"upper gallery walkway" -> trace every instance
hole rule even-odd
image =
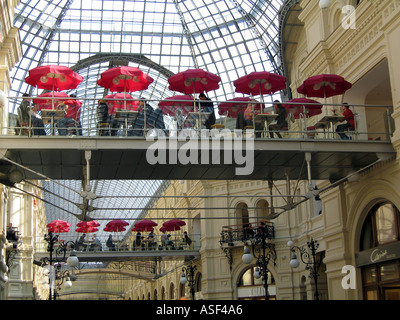
[[[140,112],[132,110],[123,110],[115,115],[114,123],[103,121],[97,112],[82,111],[81,127],[67,126],[66,135],[61,135],[56,113],[43,115],[45,135],[38,135],[31,123],[22,127],[15,123],[1,130],[0,141],[0,172],[5,173],[18,169],[25,179],[66,179],[80,180],[84,178],[94,179],[172,179],[216,179],[233,180],[237,179],[304,180],[326,180],[335,181],[375,163],[396,156],[390,139],[394,130],[391,114],[392,106],[351,106],[355,116],[355,128],[343,132],[350,138],[343,140],[336,131],[339,124],[344,124],[339,105],[329,106],[324,104],[320,114],[292,113],[288,108],[287,127],[278,130],[274,127],[277,115],[270,109],[255,115],[251,126],[238,125],[238,119],[222,114],[212,129],[205,129],[203,125],[207,112],[190,112],[180,118],[164,116],[165,130],[154,130],[150,125],[144,128],[135,126],[140,117]],[[276,132],[281,133],[281,138],[277,137]]]

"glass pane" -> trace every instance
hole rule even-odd
[[[385,300],[400,300],[400,288],[392,288],[388,289],[385,289],[384,292]]]
[[[252,272],[253,272],[252,268],[250,268],[244,273],[240,282],[240,286],[252,285]]]
[[[393,264],[389,265],[381,266],[380,269],[380,279],[381,281],[385,281],[389,280],[398,279],[398,269],[397,265]]]
[[[376,268],[374,267],[370,267],[372,268],[366,268],[364,271],[364,279],[365,283],[372,283],[377,281],[376,274]]]
[[[378,300],[378,294],[377,290],[370,290],[366,291],[366,300]]]
[[[397,234],[396,213],[393,209],[393,205],[389,204],[385,204],[378,208],[376,212],[377,237],[378,244],[382,244],[397,240]]]

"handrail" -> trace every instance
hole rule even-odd
[[[335,132],[337,125],[343,123],[336,120],[322,122],[323,116],[332,116],[341,104],[329,104],[319,103],[322,108],[322,113],[310,117],[307,112],[297,117],[294,123],[283,131],[268,129],[268,125],[274,122],[273,117],[261,120],[260,125],[253,127],[253,131],[247,131],[242,127],[244,136],[252,135],[255,139],[280,139],[275,135],[271,138],[269,133],[282,132],[284,140],[297,139],[310,139],[341,140],[340,136]],[[67,128],[69,137],[97,137],[140,138],[144,139],[151,129],[151,125],[140,128],[134,127],[137,115],[123,114],[121,118],[110,118],[109,122],[100,122],[97,116],[97,99],[86,98],[81,100],[86,102],[81,109],[81,125],[71,123]],[[350,107],[357,118],[357,126],[354,131],[345,132],[350,136],[352,141],[364,141],[373,140],[390,141],[394,129],[392,116],[393,106],[387,105],[361,105],[357,104]],[[10,114],[10,125],[0,128],[0,136],[12,136],[19,135],[25,137],[37,137],[39,133],[34,129],[43,129],[43,127],[36,125],[30,121],[16,125],[17,114]],[[198,133],[201,128],[176,128],[172,126],[176,121],[175,117],[164,116],[165,129],[163,135],[171,137],[178,134],[188,135],[188,129]],[[237,127],[236,118],[224,118],[224,128],[216,129],[210,129],[222,134],[210,134],[209,137],[226,137],[231,130],[231,136]],[[43,138],[48,137],[60,137],[57,124],[57,114],[44,125],[46,135],[39,136]],[[213,101],[215,112],[219,103],[228,102],[234,104],[243,104],[243,102],[233,101]],[[153,103],[152,107],[156,110],[159,100],[145,99],[149,103]],[[274,114],[273,110],[268,106],[264,112]],[[110,102],[128,100],[123,99],[106,99]],[[249,104],[259,104],[261,101],[248,101]],[[21,97],[8,97],[15,101],[22,99]],[[288,106],[297,103],[287,102],[282,103]],[[261,102],[265,105],[272,104],[272,102]],[[313,103],[304,103],[305,108]],[[289,110],[287,115],[292,114],[293,110]],[[62,100],[63,98],[56,97],[53,99]],[[175,100],[181,103],[187,101],[181,100]],[[54,98],[45,97],[46,101]],[[34,99],[40,99],[40,97],[30,97]],[[145,109],[144,117],[147,117]],[[186,102],[193,102],[192,99]],[[370,118],[367,116],[371,112]]]

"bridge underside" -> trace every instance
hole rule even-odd
[[[75,180],[82,180],[88,172],[90,180],[141,180],[154,180],[158,179],[173,180],[258,180],[262,179],[279,180],[305,180],[309,179],[334,181],[344,177],[383,158],[394,156],[395,152],[390,142],[378,141],[369,141],[357,142],[353,141],[295,140],[278,139],[274,140],[240,140],[229,145],[210,140],[170,141],[166,140],[150,141],[132,138],[117,139],[111,138],[63,138],[57,137],[35,138],[12,137],[2,139],[0,170],[4,172],[17,168],[22,171],[25,179],[41,179],[45,176],[52,179]]]

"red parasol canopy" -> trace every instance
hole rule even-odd
[[[70,99],[69,95],[63,92],[57,92],[52,91],[54,92],[48,92],[38,95],[39,98],[36,98],[32,99],[33,103],[38,104],[40,110],[43,109],[52,109],[52,107],[62,103],[66,104],[69,98]],[[64,99],[39,99],[40,97],[43,98],[66,98]]]
[[[117,93],[115,94],[111,94],[104,97],[105,100],[110,99],[122,99],[120,100],[110,100],[106,101],[107,105],[112,105],[111,114],[115,113],[115,109],[118,109],[123,108],[127,110],[132,110],[137,111],[140,102],[129,94],[125,93]]]
[[[48,65],[44,66],[41,66],[34,68],[29,71],[29,76],[25,80],[26,83],[41,89],[50,90],[54,91],[55,90],[59,91],[63,90],[72,89],[76,88],[83,80],[83,77],[69,68],[64,66],[54,65]]]
[[[79,227],[87,227],[91,226],[92,227],[97,227],[101,225],[95,220],[91,220],[89,221],[81,221],[76,225]]]
[[[352,84],[339,75],[331,74],[322,74],[320,75],[312,76],[305,80],[301,86],[296,90],[300,93],[305,95],[309,97],[314,97],[327,98],[332,96],[339,95],[344,93],[352,87]]]
[[[166,100],[161,101],[158,105],[162,111],[164,115],[168,115],[173,116],[175,115],[177,109],[179,108],[182,110],[182,114],[186,116],[189,112],[193,111],[193,106],[194,100],[191,96],[187,95],[177,95],[167,98],[166,99]]]
[[[303,98],[296,98],[286,102],[283,106],[288,112],[292,113],[295,119],[299,119],[300,115],[311,117],[322,113],[322,104],[317,101],[311,99]]]
[[[74,231],[81,233],[91,233],[99,231],[97,230],[99,229],[93,226],[88,226],[86,227],[79,227]]]
[[[97,82],[97,84],[111,91],[122,92],[131,92],[143,90],[146,90],[150,84],[154,81],[151,77],[137,68],[128,66],[121,66],[112,68],[106,71],[101,74],[101,78]]]
[[[259,72],[253,72],[234,81],[235,88],[235,92],[253,95],[271,94],[278,91],[282,90],[286,88],[286,77],[277,74],[264,71]]]
[[[104,231],[119,232],[127,230],[124,227],[128,225],[129,225],[129,223],[125,221],[117,219],[115,220],[113,220],[107,223],[105,229],[104,227]]]
[[[186,225],[185,221],[180,220],[176,219],[171,219],[173,220],[169,220],[163,223],[162,227],[160,229],[162,232],[163,230],[170,231],[175,231],[180,230],[180,227]]]
[[[239,112],[245,113],[244,112],[247,107],[249,102],[255,100],[248,97],[237,97],[232,99],[231,99],[218,105],[219,113],[221,115],[225,114],[227,111],[227,116],[231,118],[236,118]],[[254,108],[264,108],[264,105],[256,104],[255,103]]]
[[[153,230],[154,227],[158,225],[157,223],[151,220],[144,220],[137,222],[134,226],[133,231],[149,231]]]
[[[219,88],[219,82],[222,80],[219,76],[207,71],[200,69],[190,69],[178,73],[172,76],[168,79],[169,85],[169,89],[173,91],[177,91],[185,94],[200,93],[211,91]]]
[[[71,225],[71,224],[63,220],[55,220],[47,224],[48,232],[59,233],[68,232]]]

